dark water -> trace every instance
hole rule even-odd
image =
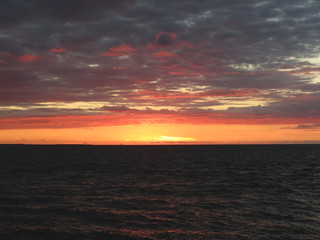
[[[216,239],[235,239],[270,240],[279,239],[320,240],[320,145],[213,146],[28,146],[0,145],[0,240],[40,240],[104,239],[108,240],[153,239],[179,239],[183,240]]]

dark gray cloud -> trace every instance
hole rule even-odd
[[[303,125],[298,125],[295,127],[290,129],[297,129],[308,130],[315,131],[320,130],[320,124],[307,124]]]
[[[158,0],[119,0],[115,1],[91,0],[55,0],[2,0],[0,4],[0,105],[5,107],[30,106],[30,112],[39,112],[35,106],[45,102],[99,102],[99,107],[105,105],[120,109],[124,106],[143,108],[147,107],[180,108],[186,107],[204,109],[226,106],[223,114],[248,113],[270,114],[279,117],[288,114],[292,117],[299,117],[303,114],[311,118],[319,117],[319,100],[314,100],[319,92],[319,80],[316,80],[320,62],[310,62],[305,58],[318,57],[320,52],[320,6],[316,0],[270,0],[266,1],[256,0],[203,0],[199,1],[187,0],[162,1]],[[198,93],[212,90],[229,91],[234,89],[251,92],[258,91],[258,94],[233,98],[229,96],[205,96]],[[158,92],[158,97],[150,98],[151,93]],[[257,107],[256,101],[263,102],[263,107]],[[197,97],[184,97],[187,92]],[[171,97],[159,97],[160,92]],[[245,107],[233,106],[246,103]],[[2,116],[5,116],[7,109],[3,109]],[[297,96],[305,96],[303,101]]]

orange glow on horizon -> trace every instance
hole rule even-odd
[[[169,124],[139,124],[135,125],[112,126],[98,127],[75,128],[59,129],[23,129],[1,130],[0,143],[23,144],[127,144],[131,145],[138,144],[243,144],[276,143],[305,143],[316,142],[320,143],[320,136],[313,131],[301,129],[290,129],[291,125],[243,125],[237,124],[221,125],[223,124],[215,125]]]

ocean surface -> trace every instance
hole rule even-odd
[[[0,145],[0,240],[7,240],[101,240],[158,240],[162,239],[197,240],[203,239],[298,240],[320,240],[320,145],[236,145],[224,146],[220,145],[202,146],[98,146],[76,145],[40,146],[30,145]]]

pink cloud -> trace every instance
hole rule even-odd
[[[69,50],[62,48],[52,48],[54,49],[50,49],[49,52],[56,53],[68,52],[67,51]]]
[[[107,52],[100,54],[100,56],[120,56],[131,55],[138,50],[126,44],[123,44],[119,46],[114,46],[110,48]]]
[[[1,55],[6,56],[12,56],[12,54],[8,52],[2,52]]]
[[[113,113],[110,115],[75,115],[26,117],[13,117],[4,119],[0,119],[0,129],[30,129],[53,128],[75,128],[101,126],[115,126],[131,124],[150,123],[168,123],[191,124],[282,124],[318,124],[318,118],[293,118],[289,116],[278,116],[273,114],[265,115],[259,115],[252,113],[239,112],[229,113],[225,111],[221,111],[194,109],[166,110],[168,109],[155,110],[147,108],[143,110],[131,109],[124,106],[115,107],[117,106],[109,107],[107,106],[101,109]]]
[[[146,83],[149,81],[145,80],[133,80],[132,82],[136,84],[139,84]]]
[[[23,55],[22,55],[17,58],[19,60],[17,61],[24,62],[30,62],[38,59],[40,57],[33,55],[29,54],[25,54]]]
[[[113,66],[112,69],[121,70],[126,68],[119,66]]]
[[[193,44],[185,41],[179,41],[179,45],[183,47],[189,48],[193,48],[195,46]]]
[[[173,53],[166,51],[161,51],[153,53],[154,56],[158,58],[169,57],[174,57],[178,56],[174,53]]]
[[[170,71],[169,74],[172,75],[181,75],[190,76],[201,75],[204,73],[199,72],[201,73],[197,72],[186,72],[174,71]]]

